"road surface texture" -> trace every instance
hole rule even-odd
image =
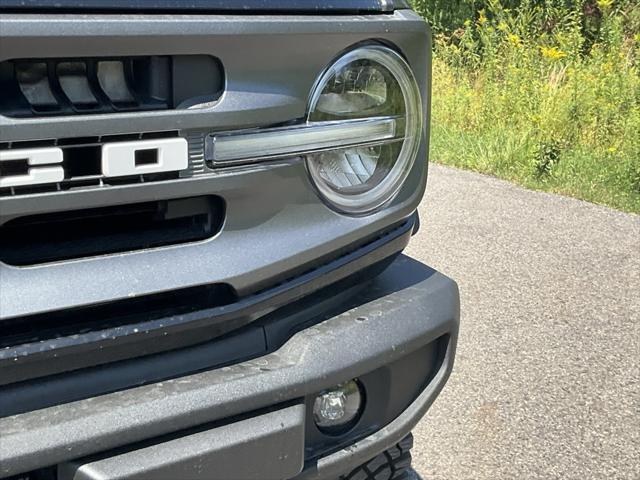
[[[414,468],[423,480],[542,479],[640,479],[640,216],[626,214],[573,199],[523,189],[506,182],[478,174],[432,165],[426,197],[420,208],[422,227],[406,253],[456,279],[461,289],[462,323],[454,372],[440,397],[415,431]]]

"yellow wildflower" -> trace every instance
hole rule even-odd
[[[508,34],[507,37],[508,42],[512,45],[516,47],[520,47],[521,45],[521,40],[519,36],[515,34]]]
[[[480,10],[479,12],[479,16],[477,22],[478,24],[482,26],[483,25],[487,22],[487,18],[484,10]]]
[[[614,1],[615,0],[597,0],[598,7],[602,10],[608,10],[613,5]]]
[[[549,47],[542,46],[540,49],[543,57],[552,60],[556,61],[566,57],[566,53],[556,47]]]

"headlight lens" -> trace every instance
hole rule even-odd
[[[378,142],[309,154],[306,157],[307,166],[315,186],[323,198],[335,208],[346,213],[359,214],[369,213],[386,203],[397,194],[410,171],[416,158],[422,130],[422,112],[419,90],[410,68],[401,56],[389,48],[381,46],[366,46],[347,53],[336,62],[321,76],[311,97],[308,123],[318,122],[390,118],[395,120],[395,137]]]

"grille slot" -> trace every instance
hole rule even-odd
[[[209,104],[219,98],[222,93],[224,82],[222,66],[217,59],[206,55],[184,55],[180,56],[139,56],[135,57],[48,59],[19,59],[0,62],[0,114],[17,118],[82,114],[129,112],[188,108],[196,104]]]
[[[10,265],[21,266],[124,252],[204,240],[213,236],[219,231],[224,219],[224,203],[221,198],[212,196],[175,199],[116,206],[42,214],[21,217],[11,220],[0,227],[0,261]]]

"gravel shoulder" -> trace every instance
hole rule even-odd
[[[565,197],[526,190],[501,180],[432,164],[426,198],[420,208],[422,227],[406,253],[456,279],[461,289],[462,320],[456,365],[448,385],[415,432],[414,467],[423,480],[510,479],[640,479],[640,217]]]

